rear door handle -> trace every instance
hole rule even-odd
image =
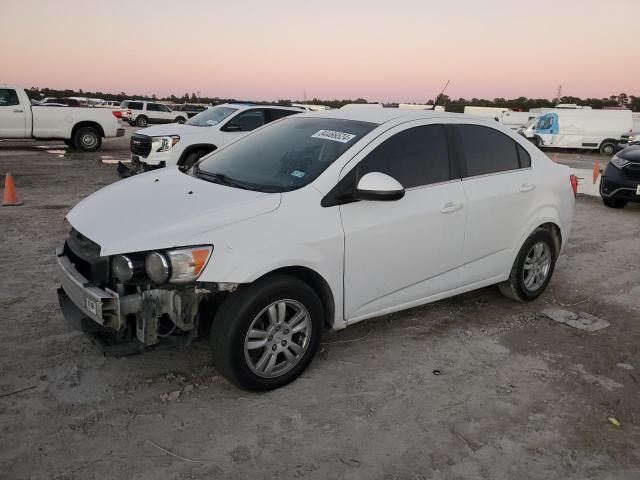
[[[446,203],[445,203],[444,207],[440,209],[440,212],[444,214],[452,213],[459,210],[463,207],[463,203],[453,202],[448,202]]]
[[[535,184],[525,183],[520,186],[519,191],[525,193],[525,192],[529,192],[535,190],[536,186]]]
[[[23,110],[21,109],[14,109],[13,112],[16,113],[23,113]]]

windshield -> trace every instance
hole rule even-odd
[[[280,192],[294,190],[308,184],[316,178],[341,155],[361,138],[378,126],[372,123],[339,119],[289,117],[258,130],[244,138],[204,158],[197,166],[195,174],[205,179],[216,177],[225,181],[225,183],[266,192]]]
[[[202,112],[194,116],[186,122],[187,125],[198,126],[212,126],[218,124],[237,110],[236,108],[219,106],[217,107],[209,108]]]

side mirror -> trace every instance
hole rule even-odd
[[[401,199],[405,195],[405,191],[402,185],[391,176],[378,172],[372,172],[364,175],[359,181],[353,198],[360,200],[385,201],[392,201]]]

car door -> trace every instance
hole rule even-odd
[[[163,115],[161,109],[161,105],[153,103],[146,103],[146,114],[148,119],[148,123],[166,123],[166,120]]]
[[[244,110],[228,120],[226,124],[220,129],[223,133],[223,140],[225,144],[229,143],[243,137],[252,131],[267,123],[267,117],[265,109],[260,108]]]
[[[26,110],[29,106],[25,106],[20,104],[18,95],[15,89],[5,88],[0,88],[0,138],[23,138],[27,137]]]
[[[357,163],[340,182],[354,190],[359,179],[366,173],[377,172],[388,174],[400,182],[405,189],[405,197],[394,201],[357,201],[341,205],[340,209],[345,238],[344,267],[344,295],[346,319],[353,321],[419,304],[428,298],[456,288],[464,238],[466,201],[456,166],[450,161],[446,127],[440,124],[427,124],[422,121],[408,123],[391,129],[362,151],[350,164]]]
[[[460,272],[461,287],[501,276],[511,268],[512,248],[521,238],[534,206],[536,182],[529,155],[521,145],[505,133],[489,126],[474,124],[459,124],[452,127],[456,133],[456,144],[461,161],[462,184],[467,200],[467,214],[466,231],[462,259],[464,264]]]

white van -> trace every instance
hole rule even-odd
[[[509,108],[501,107],[495,107],[473,106],[464,106],[464,114],[473,115],[489,118],[494,120],[501,114],[509,110]]]
[[[565,108],[555,108],[553,109],[541,109],[541,115],[535,123],[529,125],[520,132],[539,147],[570,148],[597,150],[606,155],[613,155],[622,135],[632,130],[632,112],[628,110],[608,110]]]

